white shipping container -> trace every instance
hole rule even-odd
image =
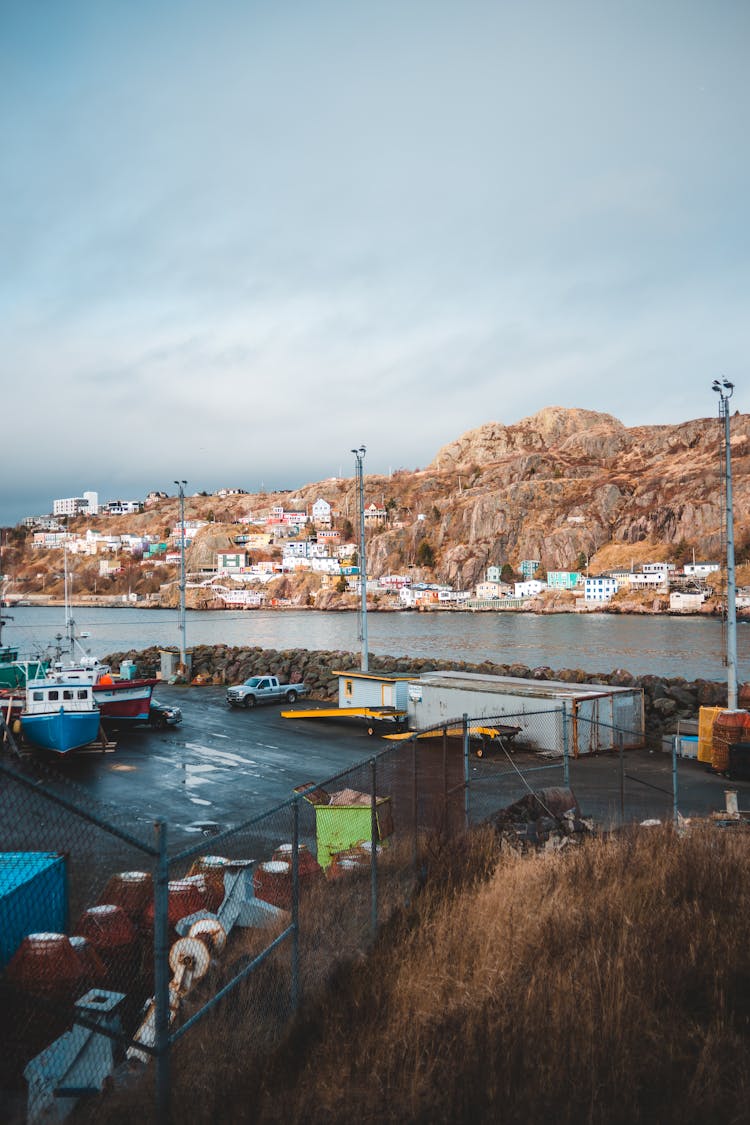
[[[442,724],[460,723],[464,714],[471,719],[503,719],[522,728],[518,738],[542,751],[563,752],[563,707],[568,727],[568,750],[574,756],[618,747],[618,731],[623,731],[625,748],[644,745],[644,710],[642,689],[527,679],[462,672],[437,672],[424,674],[409,683],[408,704],[409,728],[423,730]]]

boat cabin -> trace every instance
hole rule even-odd
[[[26,714],[43,714],[63,708],[66,712],[75,711],[91,711],[96,709],[93,693],[92,685],[80,682],[63,682],[33,681],[27,686],[26,699]]]

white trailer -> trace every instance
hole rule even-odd
[[[569,753],[574,756],[616,748],[620,730],[626,749],[644,745],[645,739],[643,690],[636,688],[495,676],[464,672],[429,672],[410,681],[408,691],[408,720],[410,729],[421,731],[443,724],[460,724],[464,714],[470,719],[506,719],[521,728],[518,739],[541,751],[563,752],[563,714],[566,720]]]

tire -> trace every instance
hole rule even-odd
[[[293,690],[289,690],[286,694],[286,700],[290,703],[294,703],[297,698],[297,692]]]
[[[252,695],[247,695],[244,699],[244,707],[248,709],[256,707],[256,698]]]

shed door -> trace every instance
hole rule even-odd
[[[395,684],[383,684],[381,692],[382,701],[382,705],[391,707],[395,706],[394,689]]]

